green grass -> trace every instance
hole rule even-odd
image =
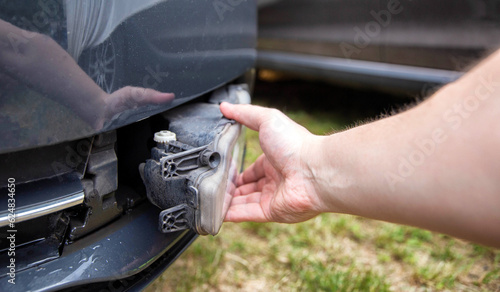
[[[364,270],[360,270],[356,265],[352,265],[345,269],[339,267],[334,264],[329,265],[325,265],[320,262],[310,262],[306,261],[306,265],[293,267],[291,268],[299,271],[299,279],[302,283],[300,284],[302,288],[312,291],[389,291],[389,285],[383,276],[381,276],[369,269]]]
[[[232,224],[226,223],[217,237],[200,237],[147,291],[342,291],[500,291],[500,251],[492,249],[416,228],[375,221],[348,215],[323,214],[304,223],[291,225],[271,223],[267,224],[251,223]],[[344,128],[348,124],[341,112],[309,112],[288,110],[287,114],[316,134],[323,134]],[[247,130],[248,146],[246,161],[247,166],[261,154],[257,133]]]

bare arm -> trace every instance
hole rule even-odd
[[[489,245],[500,247],[500,51],[498,51],[458,81],[446,86],[422,104],[406,112],[343,132],[328,136],[315,136],[297,129],[295,125],[287,124],[286,130],[296,133],[296,143],[280,140],[280,131],[273,131],[270,121],[276,117],[284,118],[281,114],[271,110],[252,106],[231,106],[225,103],[220,107],[224,114],[260,131],[260,141],[265,155],[241,175],[238,191],[227,217],[227,221],[269,221],[292,222],[302,221],[322,212],[347,213],[382,220],[421,227]],[[290,143],[281,147],[293,149],[287,158],[270,150],[277,147],[278,143]],[[261,217],[256,217],[253,211],[260,209]],[[281,194],[278,188],[271,186],[285,186]],[[272,162],[280,161],[285,167]]]

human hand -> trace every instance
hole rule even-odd
[[[249,105],[234,105],[227,103],[222,103],[220,107],[222,112],[227,118],[235,120],[255,131],[259,132],[260,145],[264,153],[246,170],[239,176],[236,191],[224,221],[237,222],[249,221],[260,222],[274,222],[293,223],[307,220],[321,213],[323,204],[315,189],[313,177],[307,162],[309,154],[314,145],[319,142],[320,137],[312,135],[309,131],[294,122],[278,110]]]

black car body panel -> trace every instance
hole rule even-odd
[[[239,76],[244,72],[252,68],[256,57],[256,10],[254,1],[144,1],[70,1],[52,0],[35,2],[29,1],[12,3],[5,1],[1,19],[27,30],[32,29],[49,35],[63,48],[68,48],[68,55],[77,60],[80,65],[106,92],[110,93],[125,86],[136,86],[174,93],[176,97],[173,101],[158,105],[148,105],[132,108],[125,107],[118,113],[104,122],[104,127],[97,129],[91,127],[79,118],[79,114],[54,101],[49,92],[43,92],[26,83],[22,72],[13,79],[5,66],[2,71],[5,75],[0,116],[0,136],[9,138],[0,141],[0,153],[54,144],[90,136],[100,132],[112,130],[169,109],[210,91]],[[11,41],[15,49],[19,43],[29,44],[31,35],[20,34]],[[43,76],[45,81],[63,85],[65,80],[52,80],[54,76]],[[73,40],[71,36],[78,33],[91,35]],[[74,93],[69,87],[64,93],[70,100]],[[74,29],[65,34],[59,31],[66,27]],[[75,6],[73,15],[68,7]],[[47,7],[42,3],[50,3],[52,7]],[[116,24],[106,22],[122,21]],[[44,16],[45,22],[39,22]],[[53,58],[65,58],[58,55]]]
[[[189,110],[193,104],[208,104],[217,109],[217,102],[225,100],[235,102],[229,96],[232,88],[240,88],[249,97],[249,87],[234,84],[252,83],[252,70],[256,57],[257,10],[255,1],[169,1],[155,0],[89,1],[42,0],[36,2],[26,1],[0,1],[0,43],[4,46],[0,54],[0,205],[0,260],[4,263],[15,261],[14,266],[3,265],[0,269],[0,291],[32,291],[79,290],[84,288],[122,290],[143,288],[171,264],[198,235],[192,229],[164,234],[158,230],[159,209],[148,201],[139,166],[151,157],[155,132],[169,129],[174,120],[164,118],[175,108],[188,121],[198,119],[199,112]],[[188,122],[182,130],[203,138],[204,128]],[[215,121],[223,119],[219,110],[212,110],[208,115]],[[232,179],[225,173],[220,175],[220,185],[229,184]],[[209,203],[214,198],[210,192],[200,202]],[[231,161],[225,153],[221,160]],[[217,213],[219,217],[224,216],[223,210]],[[16,280],[14,286],[7,280]],[[180,197],[188,194],[176,193]]]

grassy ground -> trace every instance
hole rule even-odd
[[[215,237],[201,237],[146,291],[348,291],[500,291],[500,251],[469,243],[443,235],[415,228],[391,224],[347,215],[324,214],[307,222],[295,225],[246,223],[238,224],[225,223],[219,235]],[[264,97],[258,103],[276,106],[286,111],[289,116],[316,134],[323,134],[344,128],[356,120],[372,116],[373,112],[353,114],[350,106],[322,109],[302,107],[288,108],[290,103],[280,103]],[[260,153],[257,132],[247,131],[248,147],[247,164],[256,159]],[[269,91],[264,90],[260,95],[265,97]]]

